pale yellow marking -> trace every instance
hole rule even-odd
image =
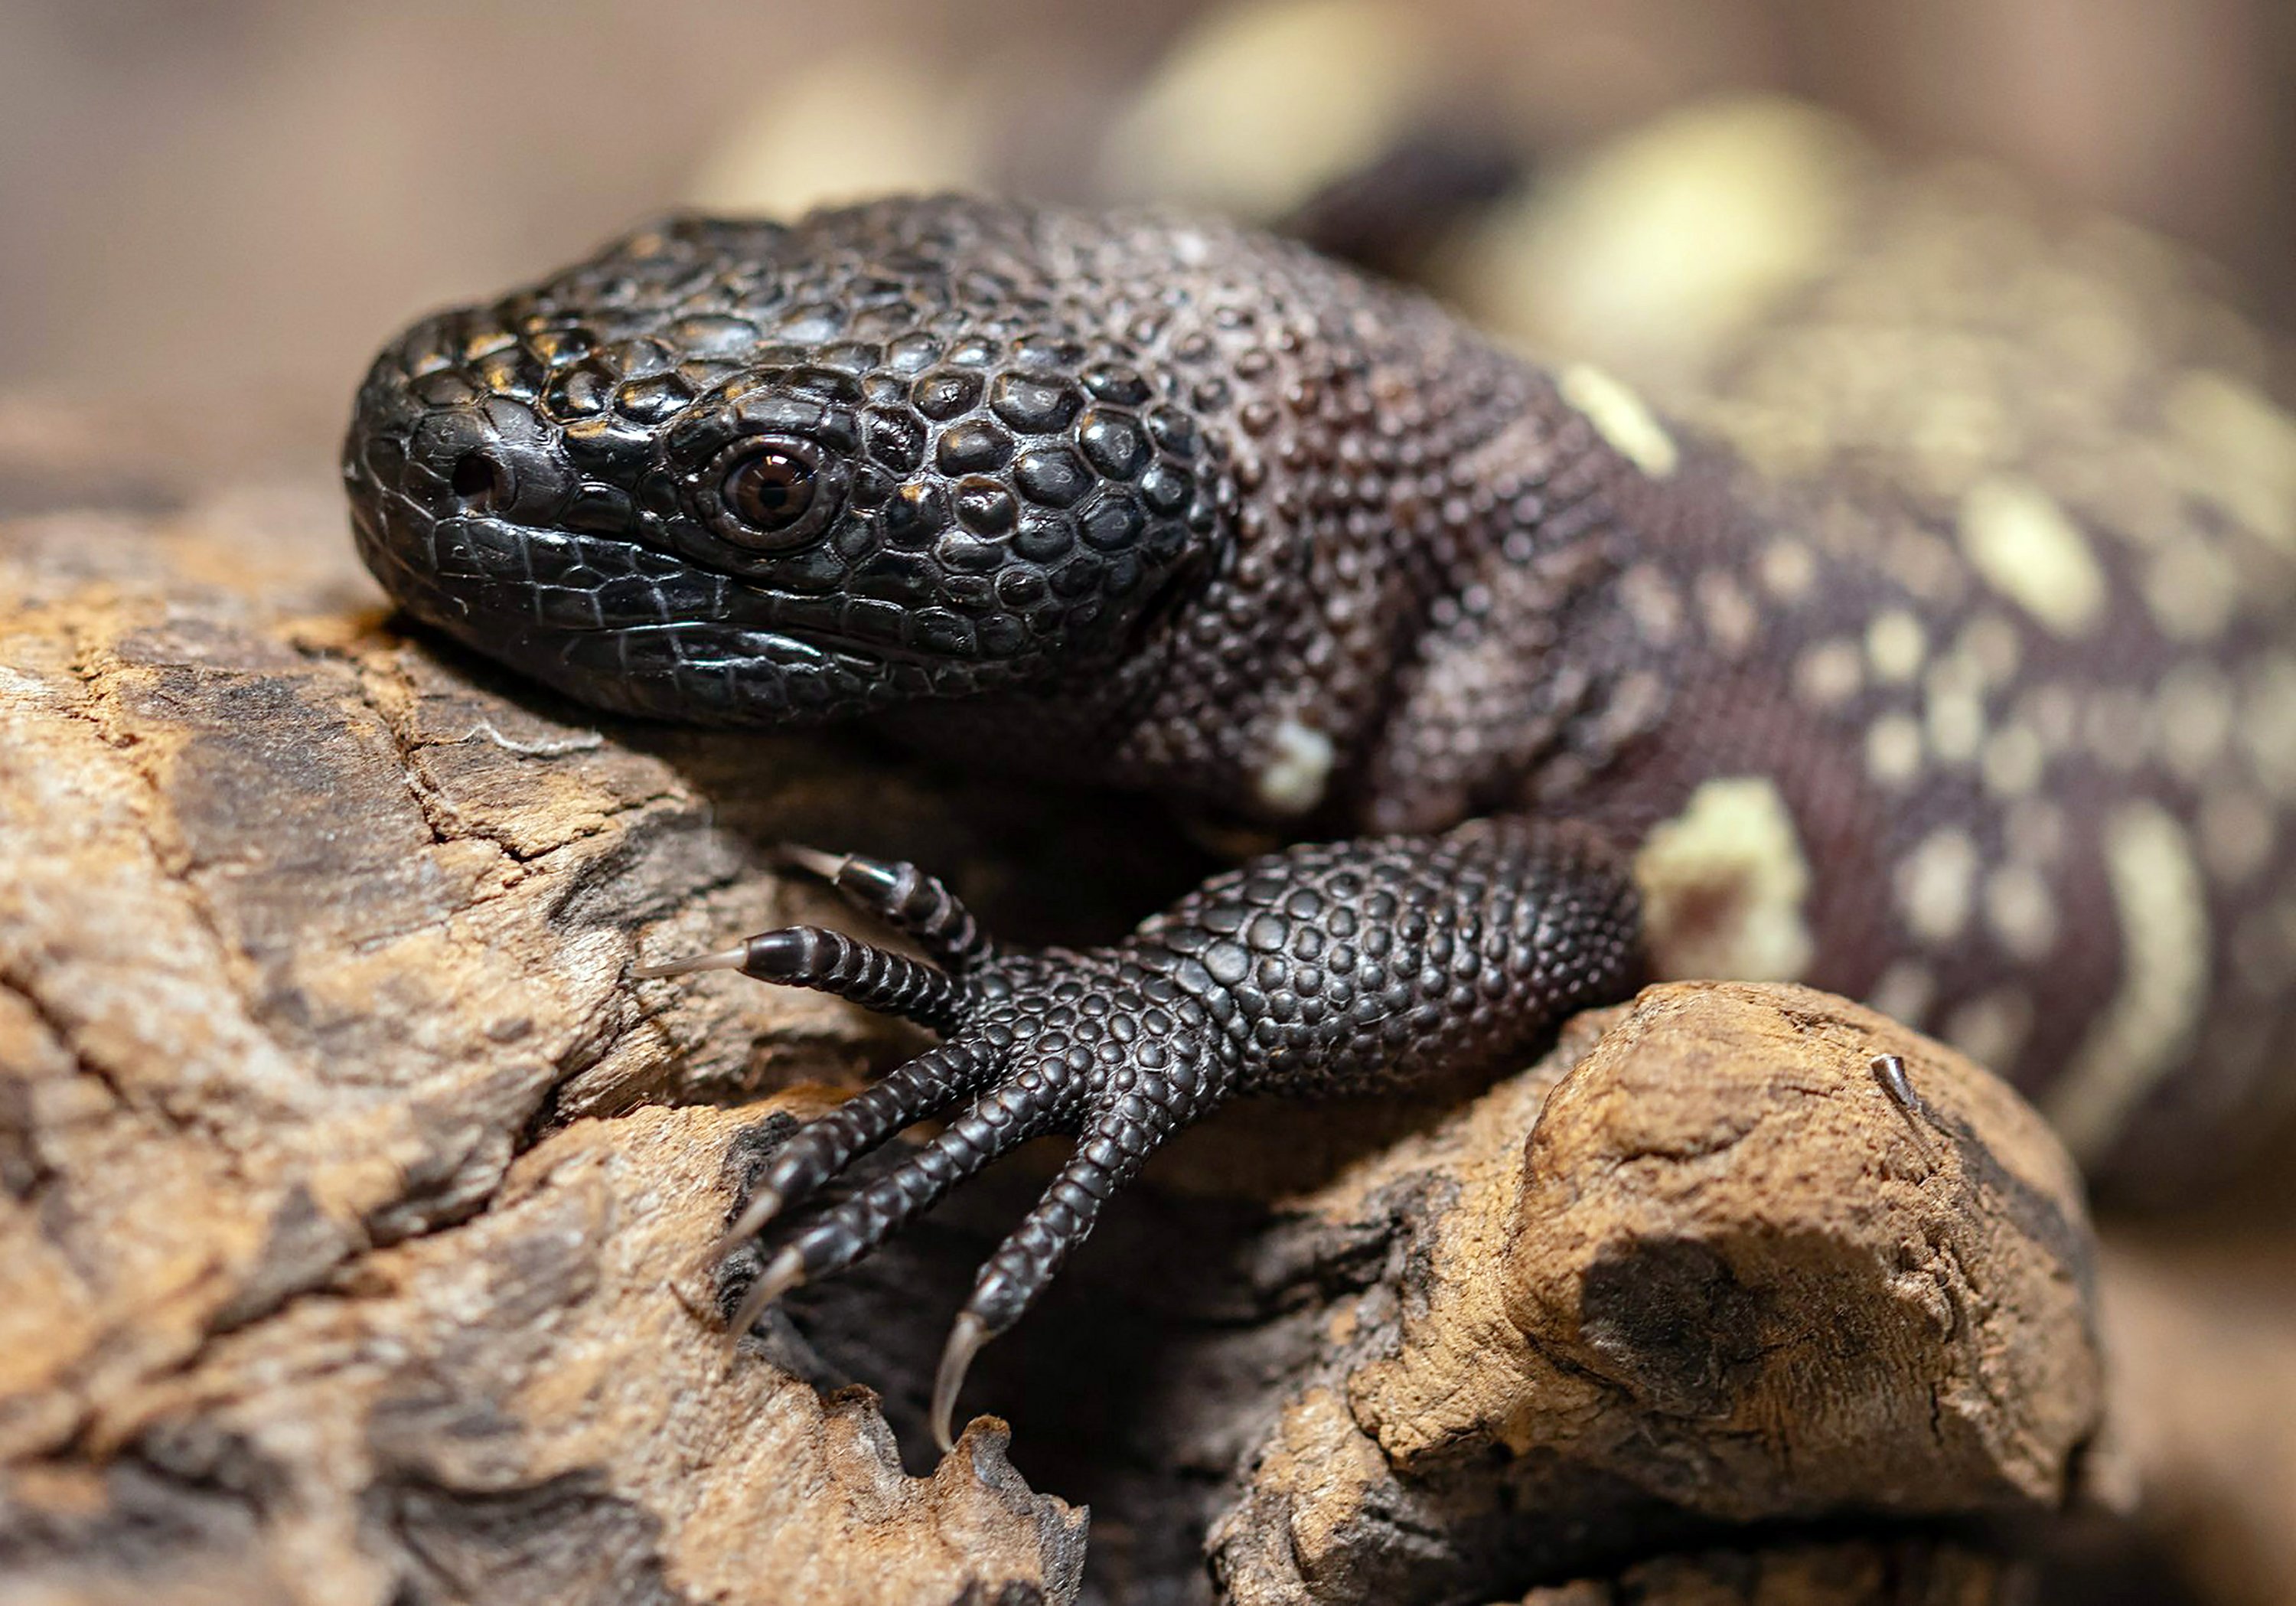
[[[809,56],[803,73],[783,75],[745,94],[685,187],[685,202],[704,211],[794,218],[820,205],[883,194],[972,190],[984,183],[1001,110],[982,82],[946,71],[929,49],[859,43]],[[849,109],[864,103],[873,108],[867,118],[853,118]]]
[[[1311,812],[1324,801],[1335,762],[1335,748],[1329,735],[1288,717],[1274,729],[1263,763],[1253,778],[1256,797],[1272,814],[1295,818]]]
[[[1599,434],[1616,450],[1652,479],[1670,478],[1679,465],[1680,451],[1671,435],[1637,393],[1621,381],[1594,365],[1581,362],[1567,366],[1556,378],[1557,388],[1563,399],[1593,424]]]
[[[1635,861],[1635,877],[1644,902],[1646,943],[1662,976],[1791,981],[1802,974],[1815,950],[1803,907],[1811,877],[1790,809],[1774,784],[1764,777],[1710,778],[1697,788],[1680,814],[1652,829]]]
[[[1983,699],[1984,672],[1974,657],[1956,650],[1936,661],[1925,680],[1925,719],[1930,749],[1937,758],[1950,764],[1966,764],[1976,760],[1987,729]]]
[[[1412,124],[1438,70],[1425,35],[1406,11],[1372,0],[1263,0],[1208,10],[1169,46],[1157,71],[1134,96],[1102,141],[1102,183],[1111,195],[1184,200],[1235,216],[1267,220],[1292,209],[1337,177],[1357,171],[1392,147],[1400,129]]]
[[[2236,611],[2242,581],[2236,569],[2207,537],[2188,529],[2175,541],[2161,548],[2145,565],[2139,588],[2147,605],[2164,634],[2176,640],[2201,644],[2220,636]]]
[[[1599,743],[1607,745],[1622,743],[1655,728],[1668,704],[1665,685],[1655,672],[1644,671],[1630,674],[1618,684],[1596,724],[1595,734]]]
[[[1825,265],[1851,218],[1866,149],[1853,130],[1803,103],[1779,97],[1734,97],[1683,106],[1602,144],[1583,160],[1564,163],[1529,196],[1482,227],[1468,250],[1465,273],[1488,321],[1536,339],[1550,350],[1615,351],[1634,371],[1696,372],[1708,357]],[[1316,80],[1322,94],[1349,82],[1343,76]]]
[[[2013,723],[2001,728],[1987,738],[1981,758],[1981,771],[1987,790],[1997,797],[2015,797],[2030,793],[2039,785],[2046,772],[2046,755],[2039,738],[2030,727]]]
[[[2222,757],[2231,738],[2235,715],[2234,691],[2224,674],[2210,663],[2186,661],[2175,666],[2162,678],[2154,700],[2160,751],[2170,768],[2187,781],[2198,782]]]
[[[1941,1029],[1946,1041],[1980,1065],[2005,1075],[2013,1067],[2034,1025],[2035,1012],[2031,999],[2019,988],[2005,986],[1978,996],[1951,1011]]]
[[[1816,644],[1801,653],[1792,671],[1793,690],[1800,700],[1819,709],[1836,707],[1855,696],[1863,687],[1865,659],[1857,644],[1839,638]]]
[[[1977,666],[1982,684],[1988,688],[2006,687],[2014,681],[2021,658],[2021,640],[2018,630],[2009,620],[1996,613],[1985,613],[1972,619],[1964,630],[1956,649]]]
[[[2218,370],[2196,369],[2181,375],[2170,387],[2162,409],[2172,435],[2188,457],[2187,487],[2194,495],[2215,504],[2251,531],[2284,548],[2296,552],[2296,419],[2245,380]]]
[[[1979,849],[1967,833],[1957,828],[1943,828],[1931,834],[1900,861],[1893,879],[1899,909],[1914,935],[1931,944],[1942,946],[1959,935],[1966,925],[1971,912],[1972,885],[1980,865]]]
[[[1678,638],[1684,617],[1684,605],[1678,591],[1671,581],[1652,564],[1640,564],[1626,570],[1617,581],[1620,598],[1641,634],[1647,641],[1659,646],[1669,645]]]
[[[2054,864],[2063,853],[2068,829],[2062,808],[2045,798],[2030,796],[2011,805],[2005,821],[2005,842],[2012,857],[2039,869]]]
[[[2159,804],[2141,800],[2122,805],[2106,820],[2101,844],[2120,934],[2121,971],[2119,990],[2103,1016],[2094,1023],[2062,1079],[2045,1096],[2042,1106],[2078,1158],[2097,1160],[2118,1137],[2125,1121],[2188,1047],[2206,1005],[2211,933],[2200,869],[2182,826]]]
[[[1815,557],[1807,545],[1795,539],[1781,539],[1772,541],[1761,553],[1758,565],[1762,586],[1777,600],[1789,603],[1800,602],[1811,593],[1816,584],[1816,566]]]
[[[2201,857],[2211,877],[2221,885],[2235,886],[2247,883],[2267,865],[2276,844],[2278,822],[2269,804],[2244,788],[2218,785],[2208,789],[2201,804],[2197,823]]]
[[[1880,614],[1870,622],[1866,635],[1866,653],[1877,680],[1898,683],[1910,682],[1921,669],[1927,648],[1926,635],[1918,619],[1908,610],[1892,609]]]
[[[1877,717],[1868,728],[1866,745],[1867,770],[1875,780],[1888,786],[1900,787],[1909,783],[1920,774],[1923,764],[1922,729],[1911,716],[1898,712]]]
[[[2020,959],[2035,962],[2052,951],[2058,935],[2057,906],[2046,880],[2034,869],[2022,862],[2013,861],[1995,870],[1985,879],[1984,900],[1987,925],[2005,951]]]
[[[2153,737],[2153,710],[2149,699],[2132,688],[2108,687],[2094,694],[2084,714],[2085,746],[2105,766],[2128,774],[2142,765],[2148,755]]]
[[[1727,656],[1738,656],[1752,645],[1759,630],[1759,617],[1755,605],[1735,578],[1724,571],[1711,568],[1701,572],[1696,582],[1696,596],[1709,636]]]
[[[1949,764],[1966,764],[1975,760],[1986,734],[1982,704],[1974,695],[1956,693],[1931,697],[1926,710],[1929,745],[1936,758]]]
[[[2244,694],[2237,733],[2255,775],[2273,796],[2284,802],[2296,801],[2296,659],[2276,653],[2258,666]]]
[[[1964,495],[1959,511],[1958,531],[1963,550],[1984,580],[2054,632],[2069,637],[2087,633],[2101,622],[2109,601],[2105,577],[2082,531],[2054,499],[2029,482],[1998,475],[1980,481]]]
[[[1869,1005],[1879,1012],[1902,1023],[1919,1026],[1934,999],[1937,989],[1935,976],[1927,967],[1912,960],[1898,960],[1889,967],[1876,981],[1866,998]]]

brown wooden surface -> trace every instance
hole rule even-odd
[[[2100,1411],[2087,1231],[2067,1163],[2031,1113],[1967,1062],[1842,1003],[1789,989],[1670,987],[1576,1026],[1542,1065],[1488,1091],[1320,1109],[1250,1107],[1193,1136],[1119,1209],[1044,1310],[985,1355],[965,1404],[1014,1422],[983,1421],[936,1467],[919,1429],[931,1355],[975,1264],[1043,1176],[1043,1154],[1015,1163],[849,1276],[804,1292],[729,1363],[704,1305],[739,1292],[690,1271],[766,1134],[918,1041],[833,1001],[720,976],[632,986],[628,960],[833,910],[769,866],[781,838],[907,853],[949,870],[1009,929],[1073,937],[1117,928],[1202,865],[1153,815],[925,771],[861,743],[685,737],[603,725],[398,634],[353,564],[325,491],[142,488],[133,507],[103,508],[98,475],[64,506],[0,524],[0,1599],[380,1601],[1193,1600],[1220,1583],[1238,1601],[1405,1601],[1488,1594],[1809,1521],[1894,1526],[1939,1516],[2037,1516],[2063,1503]],[[1910,1124],[1866,1068],[1883,1047],[1906,1055],[1931,1118]]]

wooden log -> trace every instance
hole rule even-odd
[[[1240,1601],[1497,1598],[1759,1529],[2051,1511],[2064,1499],[2097,1411],[2085,1232],[2070,1170],[2030,1111],[1967,1062],[1847,1005],[1792,989],[1671,988],[1577,1025],[1545,1062],[1480,1095],[1239,1111],[1192,1137],[1110,1216],[1044,1308],[985,1355],[965,1403],[1011,1419],[981,1422],[936,1467],[919,1424],[932,1355],[973,1267],[1018,1214],[1047,1157],[1019,1159],[846,1276],[801,1292],[729,1361],[706,1303],[739,1297],[742,1263],[714,1281],[690,1270],[764,1143],[920,1040],[830,1001],[717,976],[632,985],[629,959],[839,910],[772,868],[779,839],[901,854],[947,871],[1008,931],[1078,939],[1116,931],[1204,868],[1175,833],[1136,809],[933,773],[857,742],[684,736],[605,723],[398,633],[350,558],[329,492],[177,491],[160,513],[75,507],[0,523],[0,1584],[90,1602],[168,1590],[291,1602],[1200,1598],[1213,1584]],[[1893,1105],[1868,1066],[1902,1053],[1925,1114]]]
[[[1463,1567],[1492,1577],[1556,1575],[1598,1557],[1691,1541],[1720,1527],[1857,1515],[1894,1519],[2045,1513],[2062,1504],[2101,1410],[2090,1243],[2072,1168],[2037,1115],[1970,1061],[1844,1001],[1792,987],[1682,984],[1649,990],[1628,1009],[1585,1018],[1542,1067],[1499,1086],[1429,1137],[1398,1144],[1311,1202],[1338,1232],[1379,1220],[1393,1270],[1333,1313],[1324,1354],[1286,1392],[1281,1418],[1257,1449],[1243,1497],[1213,1530],[1214,1561],[1237,1600],[1439,1599],[1434,1576]],[[1890,1054],[1902,1058],[1920,1108],[1895,1103],[1872,1067]]]

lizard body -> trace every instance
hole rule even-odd
[[[1220,878],[1111,951],[1025,954],[996,949],[940,885],[908,866],[823,861],[842,891],[920,940],[937,968],[820,932],[769,933],[712,962],[849,994],[935,1025],[946,1042],[789,1144],[735,1229],[744,1237],[903,1124],[972,1101],[922,1151],[849,1202],[790,1224],[751,1303],[848,1262],[1013,1142],[1047,1129],[1078,1132],[1077,1157],[984,1273],[953,1341],[939,1416],[972,1347],[1012,1322],[1153,1146],[1235,1091],[1349,1091],[1439,1064],[1505,1063],[1568,1009],[1621,995],[1643,971],[1808,980],[1946,1033],[2039,1098],[2098,1171],[2189,1170],[2268,1082],[2296,996],[2296,549],[2194,513],[2185,578],[2010,474],[1939,510],[1850,460],[1816,475],[1769,473],[1661,419],[1599,370],[1542,372],[1417,297],[1268,237],[1194,217],[1065,211],[940,197],[820,212],[791,226],[673,218],[525,292],[422,321],[384,351],[362,388],[344,461],[362,555],[414,615],[586,702],[651,717],[767,725],[864,718],[965,758],[1152,792],[1311,842]]]

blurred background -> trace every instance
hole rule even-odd
[[[1502,149],[1536,175],[1556,171],[1658,115],[1736,91],[1783,92],[1838,112],[1898,153],[1993,158],[2059,194],[2144,222],[2224,264],[2234,301],[2285,325],[2296,305],[2285,264],[2296,242],[2296,8],[2284,0],[1444,0],[1078,5],[1044,1],[700,0],[310,4],[307,0],[5,0],[0,11],[0,391],[17,408],[69,405],[171,449],[248,468],[312,465],[329,453],[365,357],[407,316],[534,275],[667,204],[775,210],[885,187],[955,184],[1063,200],[1158,194],[1282,218],[1338,175],[1430,136]]]

